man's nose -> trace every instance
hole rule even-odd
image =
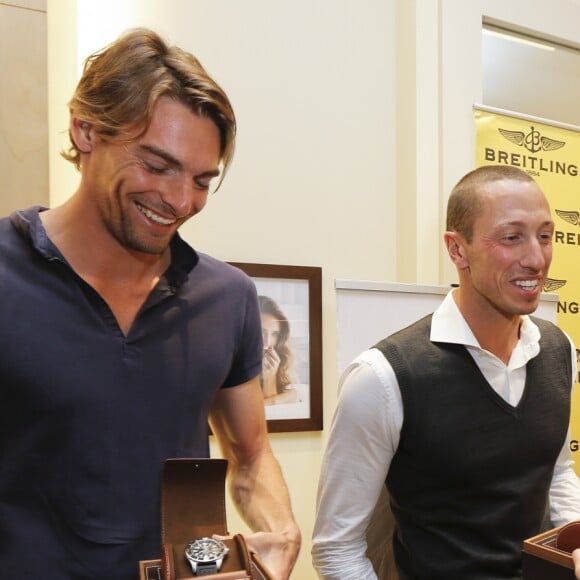
[[[192,180],[185,176],[181,176],[176,182],[169,195],[169,199],[167,200],[178,218],[184,218],[199,212],[205,205],[207,198],[207,190],[199,189]]]
[[[532,238],[526,248],[525,253],[521,260],[522,266],[538,271],[545,269],[548,262],[548,258],[546,254],[547,250],[546,246],[541,243],[538,239]]]

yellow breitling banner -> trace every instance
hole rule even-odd
[[[553,124],[548,121],[541,122],[515,114],[508,114],[475,108],[476,136],[476,166],[503,164],[520,168],[532,175],[549,199],[555,224],[553,260],[544,290],[558,292],[557,324],[571,337],[577,348],[577,358],[580,351],[580,178],[579,172],[580,160],[580,129]],[[577,383],[572,403],[571,436],[571,449],[575,464],[576,473],[580,475],[580,388]]]

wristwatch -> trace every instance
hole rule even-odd
[[[198,576],[213,574],[219,571],[222,565],[223,560],[226,556],[229,550],[227,546],[219,540],[208,537],[204,537],[190,541],[185,548],[185,555],[191,566],[193,573]]]

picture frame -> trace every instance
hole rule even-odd
[[[320,267],[245,263],[241,262],[228,262],[247,274],[256,286],[260,303],[264,343],[264,359],[263,372],[260,378],[263,391],[266,416],[269,432],[314,431],[323,429],[322,386],[322,272]]]

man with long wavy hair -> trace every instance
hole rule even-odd
[[[0,468],[0,568],[2,577],[20,579],[133,580],[140,562],[160,555],[160,486],[163,461],[170,457],[208,457],[208,418],[229,466],[229,480],[233,498],[254,533],[247,536],[249,546],[259,552],[276,578],[288,578],[300,548],[300,533],[293,518],[287,489],[269,443],[259,379],[263,359],[259,310],[254,284],[239,270],[193,249],[177,234],[180,226],[203,209],[215,181],[222,182],[234,150],[235,118],[228,97],[190,53],[166,43],[151,30],[136,29],[89,57],[70,104],[70,149],[63,155],[80,170],[80,186],[68,201],[53,209],[31,208],[0,220],[0,423],[2,427],[2,458]]]

